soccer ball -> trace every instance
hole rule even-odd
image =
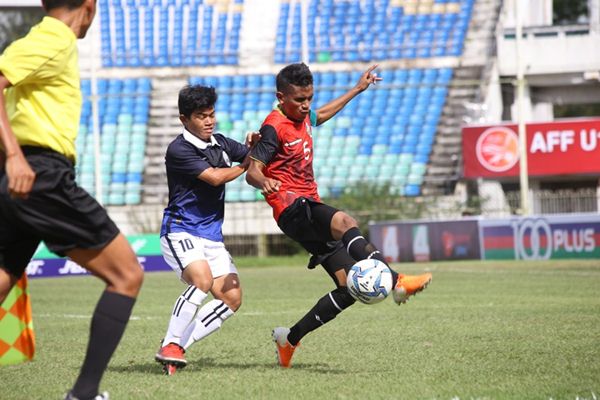
[[[378,260],[372,259],[366,259],[358,262],[351,267],[347,276],[347,287],[350,294],[357,300],[366,304],[375,304],[385,299],[392,290],[392,275],[388,266],[384,263]]]

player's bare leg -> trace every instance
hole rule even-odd
[[[0,268],[0,305],[1,305],[14,285],[15,285],[18,279],[14,276],[6,271],[1,265]]]
[[[67,252],[67,256],[77,263],[85,268],[93,274],[103,280],[106,284],[106,290],[108,291],[135,298],[138,294],[143,281],[143,272],[135,254],[124,235],[120,234],[102,249],[74,249]]]
[[[214,298],[222,301],[231,309],[235,312],[240,308],[242,300],[242,290],[240,285],[239,276],[236,274],[228,274],[215,278],[211,292]]]
[[[104,281],[107,286],[96,306],[92,319],[89,340],[85,359],[77,380],[71,392],[80,398],[87,398],[95,396],[99,393],[98,387],[105,369],[121,338],[129,319],[134,304],[143,280],[143,272],[133,251],[125,238],[122,234],[118,234],[111,242],[101,249],[75,249],[67,252],[67,256]]]

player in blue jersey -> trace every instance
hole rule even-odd
[[[188,347],[219,329],[224,321],[233,315],[241,305],[242,292],[237,271],[232,259],[223,242],[222,227],[224,217],[225,185],[245,172],[249,164],[248,146],[214,132],[216,127],[215,106],[217,95],[214,88],[196,85],[184,87],[179,93],[178,106],[184,131],[169,144],[166,154],[166,167],[169,191],[169,201],[164,213],[161,231],[161,249],[165,260],[188,286],[176,300],[163,344],[154,359],[164,365],[166,373],[171,374],[187,364],[184,354]],[[214,299],[202,305],[210,291]],[[250,136],[248,142],[259,138]]]

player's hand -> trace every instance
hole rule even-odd
[[[5,167],[8,180],[8,191],[12,198],[21,198],[26,199],[31,191],[36,175],[21,152],[7,157]]]
[[[365,71],[361,76],[359,80],[356,85],[356,88],[362,91],[366,90],[372,83],[373,85],[382,80],[382,78],[377,76],[377,74],[373,72],[378,66],[378,64],[374,64]]]
[[[266,178],[263,182],[261,191],[264,196],[266,196],[270,194],[278,192],[280,187],[281,187],[281,182],[275,179],[270,178]]]
[[[242,168],[246,171],[249,167],[251,162],[250,154],[248,154],[245,158],[238,166]]]
[[[247,147],[251,147],[257,144],[258,142],[261,138],[261,136],[259,132],[252,132],[252,131],[246,133],[245,144]]]

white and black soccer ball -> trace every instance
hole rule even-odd
[[[385,299],[390,294],[393,285],[391,271],[387,265],[379,260],[371,259],[366,259],[358,262],[351,267],[347,275],[347,287],[350,294],[357,300],[366,304],[375,304]]]

